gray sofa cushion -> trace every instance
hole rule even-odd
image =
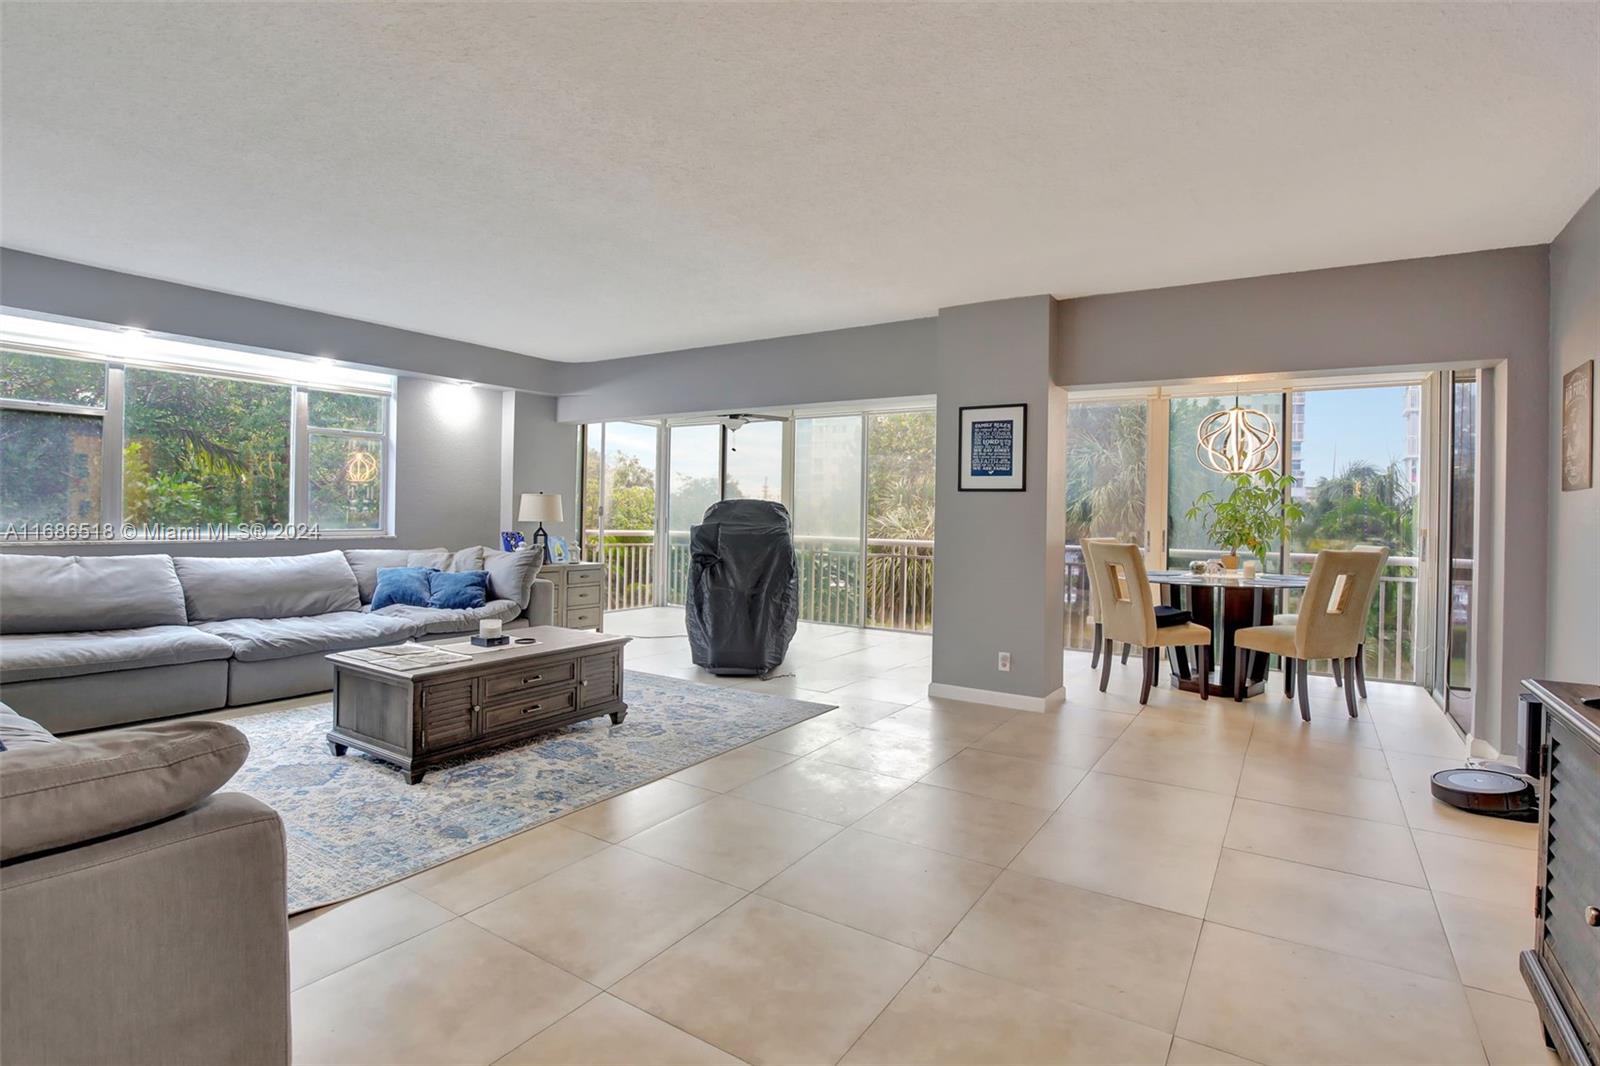
[[[378,569],[386,567],[424,566],[447,570],[452,558],[451,553],[444,548],[419,550],[399,549],[349,549],[343,553],[357,580],[360,602],[368,605],[372,600],[376,586]]]
[[[249,749],[248,741],[236,728],[221,722],[174,722],[139,726],[63,739],[58,743],[0,752],[0,859],[8,859],[95,839],[162,819],[191,808],[228,781],[243,763]]]
[[[32,720],[19,714],[4,703],[0,703],[0,746],[7,750],[31,745],[50,744],[57,743],[58,739],[45,728]]]
[[[180,557],[174,561],[191,623],[244,618],[295,618],[341,611],[359,611],[360,599],[356,577],[341,551],[294,556],[221,558]]]
[[[417,623],[411,619],[354,610],[304,617],[266,619],[240,618],[202,623],[196,628],[220,638],[231,646],[234,658],[243,661],[263,661],[313,653],[323,653],[404,642],[417,634]]]
[[[464,609],[449,609],[395,605],[382,608],[374,613],[379,617],[392,617],[408,619],[414,623],[420,636],[450,633],[475,634],[480,620],[493,619],[508,623],[522,612],[516,601],[495,599],[480,607]]]
[[[70,633],[12,634],[0,636],[0,684],[228,658],[233,651],[227,642],[189,626],[156,626],[132,629],[92,630]]]
[[[541,553],[530,550],[509,553],[492,549],[484,549],[484,569],[489,573],[490,595],[495,599],[515,600],[521,610],[526,610],[530,600],[532,586],[540,571],[542,563]]]
[[[41,633],[186,624],[184,593],[169,555],[93,556],[29,556],[0,554],[0,633]]]

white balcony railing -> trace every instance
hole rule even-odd
[[[868,538],[864,574],[860,539],[798,536],[795,541],[800,571],[801,620],[926,632],[932,627],[933,545],[932,540]],[[653,531],[607,531],[603,542],[597,530],[588,530],[585,537],[585,559],[607,563],[608,610],[655,605],[656,545]],[[666,603],[679,604],[685,602],[690,560],[687,532],[673,532],[669,536]]]

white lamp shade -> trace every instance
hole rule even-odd
[[[522,522],[559,522],[563,520],[562,497],[558,494],[536,493],[521,493],[517,521]]]

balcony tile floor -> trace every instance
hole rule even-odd
[[[1107,1063],[1551,1063],[1515,962],[1531,934],[1534,827],[1465,816],[1432,801],[1425,776],[1459,756],[1462,744],[1424,692],[1378,683],[1354,722],[1328,679],[1313,678],[1313,721],[1307,725],[1277,690],[1241,704],[1157,688],[1141,710],[1136,665],[1114,666],[1109,693],[1098,693],[1087,655],[1065,654],[1067,706],[1045,716],[925,698],[933,651],[927,636],[802,624],[782,679],[711,679],[690,665],[679,610],[610,612],[607,629],[634,634],[629,667],[838,704],[840,709],[359,899],[293,919],[291,937],[297,1063]]]

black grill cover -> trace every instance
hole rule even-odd
[[[760,675],[779,666],[797,629],[799,599],[798,572],[789,513],[780,503],[756,500],[729,500],[712,505],[690,533],[691,563],[686,611],[687,632],[694,664],[718,675]]]

